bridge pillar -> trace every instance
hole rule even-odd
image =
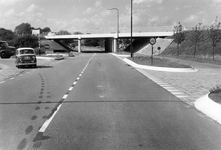
[[[81,50],[81,38],[78,38],[78,51],[80,54]]]
[[[114,53],[117,52],[117,40],[118,39],[114,38],[113,43],[113,48],[112,52]]]

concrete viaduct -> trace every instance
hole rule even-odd
[[[54,41],[59,43],[59,40],[63,40],[68,39],[78,40],[78,52],[81,52],[81,40],[84,39],[105,39],[105,51],[108,52],[116,52],[117,50],[117,37],[116,33],[109,33],[107,34],[88,34],[70,35],[61,35],[45,36],[46,39],[50,40],[54,40]],[[139,32],[137,33],[133,33],[132,35],[133,39],[140,38],[149,38],[153,37],[158,38],[164,38],[170,36],[171,36],[175,33],[173,32]],[[131,37],[131,33],[119,33],[118,39],[130,38]]]

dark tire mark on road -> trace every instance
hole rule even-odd
[[[34,149],[37,149],[41,147],[42,143],[41,141],[38,141],[34,143],[33,146]]]
[[[34,109],[36,110],[40,110],[40,107],[38,106]]]
[[[31,117],[31,120],[36,120],[37,118],[37,116],[35,115]]]
[[[48,106],[46,106],[45,109],[46,110],[50,109],[50,107]]]
[[[39,104],[40,104],[43,102],[41,101],[36,102]]]
[[[26,135],[32,132],[33,130],[33,126],[31,125],[27,127],[25,131]]]
[[[19,144],[17,147],[17,150],[24,150],[24,149],[27,145],[27,139],[25,137]]]

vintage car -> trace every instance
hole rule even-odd
[[[15,54],[15,47],[11,46],[10,47],[6,41],[0,41],[0,57],[3,58],[9,58]]]
[[[19,68],[25,66],[36,67],[37,65],[37,61],[34,49],[32,48],[20,48],[16,49],[16,58],[15,63],[17,68]]]

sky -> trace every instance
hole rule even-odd
[[[107,10],[113,8],[118,8],[119,12],[120,31],[127,30],[129,31],[131,18],[131,0],[0,0],[0,27],[14,31],[15,27],[23,23],[29,23],[33,27],[38,28],[38,27],[42,28],[49,27],[53,32],[57,32],[61,30],[65,30],[71,32],[81,32],[86,33],[111,31],[116,29],[117,25],[117,9]],[[195,26],[199,23],[202,23],[202,25],[209,26],[214,23],[217,16],[219,22],[221,19],[221,0],[133,0],[133,28],[161,27],[174,26],[179,22],[186,27],[191,27]]]

